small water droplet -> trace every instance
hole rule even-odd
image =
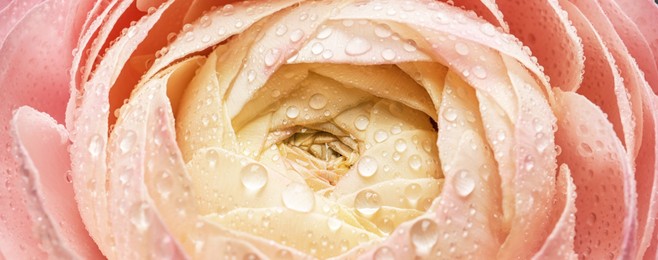
[[[403,43],[403,49],[408,52],[415,52],[417,49],[417,43],[415,41],[411,40],[408,40]]]
[[[70,183],[72,183],[73,180],[71,171],[67,171],[66,173],[66,177],[65,177],[67,182]],[[6,186],[8,186],[8,182],[7,181]]]
[[[375,27],[374,31],[375,35],[381,38],[387,38],[391,36],[392,35],[392,31],[391,31],[389,26],[384,24],[379,24]]]
[[[486,35],[490,36],[494,36],[495,34],[495,29],[493,25],[488,23],[485,23],[480,26],[480,30]]]
[[[313,44],[311,48],[311,52],[315,55],[318,55],[322,53],[324,49],[324,47],[321,42],[317,42]]]
[[[311,96],[311,97],[309,101],[309,106],[314,109],[320,109],[324,108],[327,104],[328,100],[323,94],[318,93]]]
[[[394,260],[396,259],[394,254],[392,250],[388,247],[384,246],[379,248],[375,251],[373,258],[373,260]]]
[[[128,38],[132,38],[136,35],[137,31],[137,28],[135,26],[128,28],[127,36]]]
[[[281,194],[282,200],[285,207],[294,211],[302,212],[306,213],[311,211],[314,207],[315,203],[315,199],[313,191],[305,185],[295,182],[291,182],[293,183],[288,184]]]
[[[330,217],[327,222],[329,229],[333,232],[335,232],[339,230],[342,226],[343,225],[343,221],[333,217]]]
[[[590,145],[584,142],[578,146],[578,151],[581,156],[583,156],[588,157],[592,155],[593,151],[593,150]]]
[[[405,151],[407,148],[407,144],[405,140],[403,139],[399,139],[395,141],[395,149],[396,151],[401,153]]]
[[[148,207],[146,204],[140,203],[136,203],[131,206],[129,215],[130,221],[137,230],[138,232],[142,232],[146,231],[149,227],[150,226],[150,222],[147,217],[146,212],[146,211]]]
[[[427,219],[422,219],[413,224],[410,230],[410,234],[412,242],[416,250],[416,253],[421,256],[425,256],[430,253],[433,248],[437,242],[439,237],[438,226],[433,220]]]
[[[248,189],[254,191],[259,190],[265,186],[268,180],[268,174],[266,169],[261,165],[257,163],[248,163],[241,171],[241,181],[244,186]]]
[[[422,194],[422,189],[420,185],[416,183],[411,183],[413,184],[410,184],[405,188],[404,193],[407,199],[414,204],[415,204]]]
[[[392,134],[396,135],[401,133],[402,132],[402,128],[400,126],[396,125],[392,127],[390,131],[391,131]]]
[[[391,61],[395,59],[396,57],[396,53],[392,49],[388,48],[384,50],[383,50],[381,54],[382,58],[387,61]]]
[[[128,130],[120,137],[121,139],[119,143],[119,148],[122,154],[124,154],[131,150],[136,140],[136,134],[133,130]]]
[[[275,33],[277,36],[281,36],[285,34],[286,33],[288,29],[286,25],[281,24],[279,25],[278,25],[275,31]]]
[[[333,30],[332,28],[328,27],[320,31],[316,36],[317,39],[325,39],[329,37],[332,34]]]
[[[457,53],[463,56],[467,55],[471,52],[470,51],[469,47],[465,44],[461,42],[459,42],[455,44],[455,49]]]
[[[165,171],[160,174],[157,178],[156,188],[161,197],[165,199],[168,199],[170,194],[171,194],[171,190],[174,184],[174,181],[172,176],[167,172]]]
[[[457,119],[458,115],[454,108],[448,108],[444,110],[442,114],[445,119],[450,122],[454,122]]]
[[[587,220],[587,224],[590,225],[594,225],[596,223],[597,217],[595,213],[591,213],[588,217]]]
[[[354,124],[355,128],[362,131],[366,129],[368,129],[367,128],[369,124],[369,118],[363,115],[360,115],[355,119]]]
[[[376,160],[373,158],[369,156],[363,156],[359,161],[357,164],[357,172],[362,176],[367,178],[372,176],[376,173],[378,168],[378,164]]]
[[[467,170],[459,170],[455,175],[453,179],[453,185],[458,195],[465,197],[471,194],[475,187],[475,182],[474,178],[471,173]]]
[[[370,189],[366,189],[361,191],[356,195],[355,200],[355,207],[358,213],[366,217],[371,217],[379,211],[381,207],[381,199],[380,195],[376,192]]]
[[[274,65],[279,59],[281,54],[281,52],[279,49],[275,48],[273,48],[266,52],[265,56],[264,57],[264,62],[266,66],[270,67]]]
[[[103,141],[100,136],[101,135],[95,134],[90,138],[90,140],[88,146],[88,151],[92,158],[97,158],[101,152],[103,148]]]
[[[211,168],[213,168],[217,166],[217,163],[219,159],[219,155],[217,151],[213,149],[209,150],[207,150],[206,155],[206,161],[208,162],[208,166]]]
[[[290,106],[286,111],[286,116],[289,118],[293,119],[298,117],[300,112],[300,110],[295,106]]]
[[[473,67],[471,71],[472,71],[473,75],[475,75],[477,78],[484,79],[487,77],[487,70],[482,67],[478,65],[474,67]]]
[[[506,138],[506,133],[501,129],[497,131],[496,137],[499,142],[501,142],[505,140]]]
[[[304,33],[301,29],[297,29],[293,31],[290,36],[290,41],[292,41],[294,43],[298,42],[304,37]]]
[[[256,76],[256,72],[253,70],[249,70],[248,75],[247,73],[247,78],[249,82],[253,82],[255,80]]]
[[[385,131],[380,129],[375,132],[374,138],[377,143],[381,143],[387,140],[388,138],[388,133]]]
[[[361,55],[367,52],[371,49],[371,45],[369,41],[368,40],[361,37],[354,37],[347,42],[345,48],[345,52],[346,54],[354,56]]]
[[[420,169],[422,165],[422,161],[420,157],[421,156],[416,155],[412,155],[409,159],[409,168],[410,166],[413,170],[417,170],[416,171]]]

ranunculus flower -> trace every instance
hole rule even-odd
[[[114,259],[181,258],[304,259],[308,258],[441,259],[447,258],[556,259],[586,258],[651,259],[657,256],[658,179],[656,175],[658,58],[657,6],[649,0],[448,1],[408,0],[298,1],[81,1],[51,0],[5,2],[0,5],[0,42],[1,130],[0,258],[109,258]]]

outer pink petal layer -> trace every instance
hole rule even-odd
[[[17,171],[18,167],[10,150],[9,121],[13,110],[22,105],[28,105],[48,113],[61,122],[63,120],[65,103],[68,96],[67,88],[68,76],[72,50],[78,37],[78,26],[84,17],[86,2],[53,0],[42,3],[31,9],[15,26],[0,49],[0,101],[0,123],[2,127],[0,134],[0,167],[4,171],[0,175],[0,183],[4,184],[0,190],[0,206],[15,209],[0,213],[0,248],[6,256],[12,258],[17,255],[39,258],[43,257],[42,252],[34,247],[39,241],[29,232],[25,232],[30,224],[27,214],[25,202],[18,193],[20,182],[20,177]],[[62,19],[52,19],[58,16]]]
[[[526,1],[498,0],[497,3],[504,15],[506,21],[510,26],[511,33],[517,36],[525,45],[529,46],[533,53],[544,67],[546,73],[551,79],[551,85],[566,90],[575,90],[581,85],[584,63],[582,46],[574,28],[570,23],[557,0],[537,1]]]
[[[16,24],[18,24],[28,12],[38,4],[46,0],[31,0],[17,1],[3,0],[8,2],[6,6],[0,5],[0,21],[4,21],[0,25],[0,46],[2,46],[5,40]]]
[[[559,174],[557,180],[557,188],[559,192],[556,194],[556,198],[554,206],[554,212],[559,214],[555,227],[540,250],[533,256],[533,260],[546,259],[578,259],[574,251],[574,246],[575,228],[576,222],[575,218],[576,210],[576,188],[573,182],[569,168],[565,165],[561,165]]]
[[[554,108],[558,121],[558,130],[556,134],[556,142],[562,149],[562,154],[558,157],[559,161],[568,164],[572,170],[574,182],[578,188],[579,194],[575,204],[578,210],[576,217],[576,231],[575,246],[576,252],[580,255],[597,259],[614,256],[623,258],[630,257],[626,251],[635,235],[636,224],[635,184],[632,174],[632,170],[624,149],[619,140],[615,135],[610,124],[600,109],[584,97],[576,93],[556,91],[556,103]]]
[[[26,193],[17,192],[27,197],[23,199],[28,202],[28,211],[33,221],[32,225],[40,240],[39,246],[51,256],[66,258],[77,257],[88,259],[96,259],[102,256],[96,245],[89,236],[80,217],[70,180],[70,158],[67,150],[69,145],[68,132],[52,118],[46,114],[38,112],[28,107],[20,107],[15,113],[12,121],[13,133],[17,147],[17,151],[22,161],[23,174],[28,181],[24,183]]]

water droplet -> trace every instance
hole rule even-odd
[[[290,106],[286,111],[286,116],[292,119],[297,118],[299,116],[300,110],[295,106]]]
[[[581,156],[583,156],[587,157],[592,155],[593,151],[593,150],[590,145],[584,142],[578,146],[578,151]]]
[[[325,39],[329,37],[332,34],[333,30],[332,28],[328,27],[320,31],[316,36],[317,39]]]
[[[129,38],[131,38],[135,36],[137,32],[137,28],[133,26],[128,29],[127,36]]]
[[[241,181],[244,186],[248,189],[254,191],[259,190],[265,186],[268,180],[268,174],[266,169],[261,165],[257,163],[248,163],[241,171]]]
[[[388,49],[383,50],[381,54],[382,58],[387,61],[391,61],[395,59],[396,58],[396,54],[392,49],[386,48]]]
[[[278,89],[274,89],[276,90],[273,90],[271,94],[273,98],[276,98],[280,96],[281,95],[281,91]]]
[[[408,40],[403,43],[403,49],[408,52],[415,52],[417,49],[417,44],[416,42],[412,40]]]
[[[327,104],[328,99],[322,94],[319,93],[312,95],[309,101],[309,106],[314,109],[320,109],[324,108]]]
[[[146,211],[148,207],[146,204],[140,203],[136,203],[131,206],[131,207],[129,211],[129,216],[131,224],[136,228],[138,232],[143,232],[147,230],[149,228],[150,224],[146,214]]]
[[[329,58],[333,57],[333,51],[329,50],[325,50],[322,54],[322,57],[325,59],[331,59]]]
[[[366,189],[361,191],[356,195],[355,200],[355,207],[358,213],[366,217],[371,217],[379,211],[381,207],[381,199],[380,195],[376,192],[370,189]]]
[[[420,157],[421,156],[416,155],[412,155],[409,159],[409,165],[412,169],[417,171],[418,170],[420,169],[422,165],[422,161]]]
[[[422,219],[413,224],[410,230],[410,237],[418,255],[424,256],[430,253],[433,248],[437,242],[439,237],[438,226],[433,220],[427,219]]]
[[[67,171],[66,174],[65,178],[67,179],[65,180],[69,183],[72,183],[73,180],[71,171]],[[6,186],[8,186],[8,182],[7,181]]]
[[[396,259],[394,254],[392,250],[388,247],[384,246],[379,248],[375,251],[373,258],[373,260],[394,260]]]
[[[337,231],[342,227],[343,223],[344,222],[340,220],[333,217],[330,217],[327,223],[329,228],[332,232],[336,232]]]
[[[588,217],[587,220],[587,224],[590,225],[594,225],[596,223],[597,217],[595,213],[591,213]]]
[[[301,29],[297,29],[293,31],[290,36],[290,40],[295,43],[300,41],[304,36],[304,32]]]
[[[345,52],[346,54],[354,56],[363,54],[367,52],[371,49],[371,45],[369,41],[368,40],[361,37],[355,37],[348,41],[345,48]]]
[[[474,67],[473,67],[471,71],[472,71],[473,75],[475,75],[477,78],[484,79],[487,77],[487,70],[482,67],[478,65]]]
[[[367,129],[368,125],[369,125],[369,121],[368,117],[364,116],[365,115],[360,115],[355,119],[354,124],[355,128],[362,131],[366,129]]]
[[[485,23],[480,26],[480,30],[486,35],[490,36],[494,36],[495,34],[495,29],[493,25],[488,23]]]
[[[455,44],[455,49],[457,53],[464,56],[469,54],[470,50],[468,46],[465,44],[461,42],[459,42]]]
[[[379,24],[375,27],[374,31],[375,35],[381,38],[387,38],[391,36],[392,35],[392,31],[391,31],[389,26],[384,24]]]
[[[101,135],[96,134],[91,137],[88,145],[88,149],[89,153],[92,157],[93,158],[97,158],[101,152],[103,148],[103,141],[100,136]]]
[[[534,162],[532,156],[529,155],[524,158],[524,169],[527,171],[531,171],[534,167]]]
[[[313,44],[311,48],[311,52],[315,55],[318,55],[322,53],[324,49],[324,47],[321,42],[317,42]]]
[[[219,155],[217,151],[213,149],[209,150],[207,150],[206,155],[206,161],[207,161],[210,168],[213,168],[217,166],[217,163],[219,159]]]
[[[388,133],[385,131],[380,129],[375,132],[374,138],[377,143],[381,143],[387,140],[388,138]]]
[[[120,137],[121,139],[119,143],[119,148],[122,154],[124,154],[131,150],[136,140],[136,134],[133,130],[128,130]]]
[[[442,114],[445,119],[450,122],[454,122],[457,119],[458,115],[454,108],[448,108],[444,110]]]
[[[405,188],[404,193],[406,197],[410,202],[415,203],[416,203],[419,198],[421,197],[422,193],[422,189],[420,185],[416,183],[411,183],[413,184],[410,184]]]
[[[395,149],[396,151],[401,153],[405,151],[407,149],[407,145],[406,141],[402,139],[399,139],[395,141]]]
[[[171,188],[173,187],[174,183],[173,177],[171,177],[171,175],[167,172],[165,171],[160,174],[157,178],[156,188],[161,197],[165,199],[168,199],[170,194],[171,194]]]
[[[281,36],[285,34],[286,33],[288,29],[286,25],[281,24],[279,25],[278,25],[275,31],[275,33],[277,36]]]
[[[506,138],[506,133],[501,129],[497,131],[497,135],[496,136],[497,140],[501,142],[505,140]]]
[[[473,191],[475,187],[475,182],[474,178],[471,173],[467,170],[461,170],[457,172],[453,178],[453,185],[458,195],[465,197],[471,194]]]
[[[249,70],[248,74],[247,75],[248,82],[253,82],[255,80],[256,76],[256,72],[253,70]]]
[[[264,62],[266,66],[270,67],[274,65],[279,59],[281,54],[281,52],[279,49],[275,48],[273,48],[266,52],[265,56],[264,57]]]
[[[392,134],[396,135],[401,133],[402,131],[401,127],[397,125],[394,126],[390,129],[392,130],[390,130]]]
[[[373,158],[369,156],[362,156],[357,165],[357,171],[361,176],[365,177],[369,177],[373,176],[376,172],[378,168],[378,164],[376,160]]]
[[[288,184],[281,194],[282,200],[285,207],[294,211],[302,212],[306,213],[311,211],[315,204],[315,199],[313,191],[305,185],[295,182],[291,182],[293,183]]]

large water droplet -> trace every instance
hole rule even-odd
[[[323,94],[317,93],[319,94],[315,94],[312,96],[311,97],[309,101],[309,106],[314,109],[320,109],[324,108],[327,104],[328,100]]]
[[[314,55],[318,55],[322,53],[324,49],[323,43],[317,42],[313,44],[311,48],[311,51]]]
[[[366,217],[371,217],[379,211],[381,207],[381,199],[380,195],[376,192],[370,189],[360,191],[355,198],[355,207],[358,213]]]
[[[360,115],[355,119],[354,124],[355,128],[362,131],[366,129],[367,129],[368,125],[369,125],[369,121],[368,117],[364,116],[365,115]]]
[[[121,139],[119,143],[119,147],[120,151],[124,154],[131,150],[136,140],[136,134],[133,130],[128,130],[120,137]]]
[[[288,184],[281,194],[282,200],[285,207],[294,211],[302,212],[306,213],[311,211],[314,207],[315,203],[315,199],[313,191],[305,185],[295,182],[291,182],[293,183]]]
[[[377,143],[381,143],[387,140],[388,138],[388,134],[386,131],[379,129],[381,130],[377,130],[374,135],[374,138]]]
[[[459,170],[455,175],[453,179],[453,185],[457,194],[463,197],[470,195],[473,191],[475,187],[475,182],[474,178],[471,173],[467,170]]]
[[[257,163],[248,163],[241,171],[241,181],[244,186],[248,189],[254,191],[259,190],[265,186],[268,180],[268,174],[266,169],[261,165]]]
[[[378,164],[376,160],[373,158],[369,156],[363,156],[359,161],[357,165],[357,171],[361,176],[365,177],[369,177],[375,174],[378,168]]]
[[[347,42],[345,49],[345,53],[349,55],[353,55],[354,56],[363,54],[367,52],[371,49],[371,45],[369,41],[363,38],[359,37],[355,37],[353,38]]]
[[[409,159],[409,163],[408,161],[410,168],[411,168],[416,171],[420,169],[422,165],[422,161],[420,157],[421,156],[416,155],[412,155]]]
[[[410,237],[418,255],[425,256],[430,253],[433,248],[437,242],[439,237],[438,226],[433,220],[427,219],[422,219],[413,224],[410,230]]]
[[[327,222],[329,229],[333,232],[335,232],[339,230],[342,226],[343,225],[343,221],[333,217],[330,217]]]
[[[295,106],[290,106],[286,111],[286,116],[292,119],[296,118],[298,117],[300,112],[298,108]]]

